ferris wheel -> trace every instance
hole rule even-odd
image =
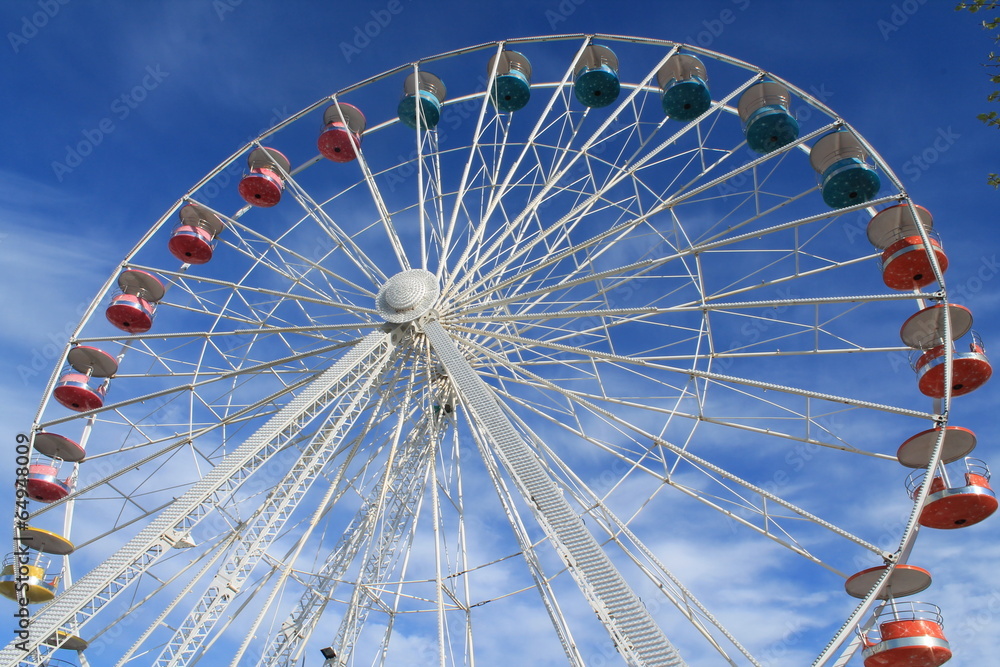
[[[943,277],[948,259],[929,212],[913,202],[872,146],[818,98],[771,73],[719,53],[661,40],[570,34],[483,44],[411,63],[338,91],[278,123],[219,164],[152,225],[93,300],[53,374],[19,457],[17,550],[0,577],[0,593],[18,599],[31,623],[0,654],[1,664],[302,665],[630,664],[641,665],[849,664],[943,664],[951,654],[937,606],[905,599],[931,585],[912,546],[918,529],[972,526],[997,509],[985,463],[970,458],[976,435],[948,420],[954,398],[986,383],[992,370],[967,308],[949,302]],[[910,354],[913,366],[886,363]]]

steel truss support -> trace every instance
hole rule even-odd
[[[423,331],[458,392],[471,417],[496,449],[503,464],[524,496],[535,509],[540,523],[596,613],[608,629],[619,651],[631,665],[672,667],[684,664],[676,651],[593,536],[562,494],[536,455],[520,435],[498,405],[496,397],[461,353],[451,337],[436,319],[423,324]]]
[[[32,617],[29,639],[11,641],[0,653],[0,664],[40,667],[49,659],[40,650],[43,642],[64,627],[80,627],[99,610],[114,599],[192,530],[214,505],[234,490],[273,455],[297,437],[306,426],[349,388],[383,364],[392,347],[389,335],[381,330],[368,335],[272,417],[242,445],[227,456],[116,553],[101,563]]]
[[[426,418],[410,435],[395,454],[396,463],[385,467],[383,474],[372,495],[361,507],[320,570],[310,578],[296,607],[288,616],[257,664],[262,666],[291,665],[300,658],[305,641],[311,636],[325,608],[347,569],[368,542],[378,539],[381,545],[370,554],[370,559],[380,553],[391,554],[395,545],[411,522],[416,499],[424,488],[422,472],[433,459],[434,448],[427,446],[427,439],[435,435]],[[367,604],[364,609],[351,607],[345,614],[338,636],[338,658],[346,659],[357,633],[347,632],[346,627],[360,629],[367,611]],[[381,520],[384,526],[380,537],[375,536],[375,526]],[[368,580],[364,578],[357,583],[356,591],[360,591]],[[369,567],[367,562],[363,572],[368,573]]]
[[[387,358],[382,357],[382,367],[371,368],[368,374],[338,397],[325,426],[314,435],[290,470],[270,491],[265,501],[240,530],[242,534],[239,548],[232,551],[219,568],[199,600],[153,664],[158,667],[171,667],[188,664],[203,645],[205,639],[230,603],[237,595],[245,581],[317,478],[338,451],[340,443],[380,382]]]

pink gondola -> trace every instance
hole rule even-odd
[[[248,157],[249,173],[242,178],[238,187],[239,194],[249,204],[259,207],[270,207],[276,205],[280,200],[285,183],[283,174],[287,174],[290,170],[290,162],[284,155],[275,149],[262,147],[252,151]]]
[[[323,128],[318,139],[318,149],[323,156],[332,161],[344,163],[357,159],[357,151],[360,147],[362,135],[366,127],[366,120],[362,112],[352,105],[341,103],[330,105],[324,112]]]
[[[224,223],[214,212],[199,204],[189,203],[179,210],[180,223],[174,228],[168,247],[172,255],[181,261],[190,264],[204,264],[212,259],[218,235],[224,230]]]
[[[159,279],[147,272],[134,269],[127,269],[120,274],[118,282],[121,293],[115,295],[106,311],[106,319],[117,328],[130,333],[143,333],[151,330],[157,302],[163,297],[165,290]]]
[[[88,346],[78,346],[71,349],[67,357],[70,368],[63,373],[53,391],[53,397],[65,407],[80,412],[97,409],[103,406],[107,390],[107,382],[94,381],[113,376],[119,365],[116,359],[104,351]]]
[[[44,503],[51,503],[65,498],[72,491],[72,476],[62,477],[60,467],[62,461],[43,459],[39,459],[29,464],[26,482],[26,492],[29,498]]]

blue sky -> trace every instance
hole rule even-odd
[[[463,46],[499,39],[554,33],[608,33],[676,40],[722,52],[772,71],[823,100],[864,135],[899,176],[914,200],[932,211],[952,262],[946,277],[955,301],[971,308],[988,347],[998,339],[1000,311],[995,215],[999,193],[985,184],[986,173],[997,170],[998,131],[983,126],[974,116],[987,109],[988,71],[981,64],[993,45],[976,17],[927,0],[817,2],[718,0],[695,3],[643,1],[625,5],[588,0],[491,3],[407,0],[346,3],[208,0],[149,3],[18,0],[0,6],[0,25],[5,35],[0,76],[5,94],[6,159],[0,170],[0,249],[3,319],[0,332],[5,380],[0,387],[0,413],[7,442],[30,427],[41,392],[65,339],[117,263],[175,200],[208,171],[265,128],[334,91],[398,65]],[[993,655],[992,638],[1000,634],[1000,590],[988,575],[1000,556],[992,522],[963,531],[921,534],[913,560],[936,573],[932,600],[943,606],[959,664],[973,664]],[[991,461],[999,433],[993,416],[998,396],[996,383],[957,400],[952,423],[972,428],[979,436],[978,456]],[[884,357],[886,375],[898,368],[898,357]],[[0,476],[12,478],[12,461],[2,460]],[[790,629],[788,645],[796,649],[796,634]]]

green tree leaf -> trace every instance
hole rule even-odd
[[[974,0],[970,2],[960,2],[956,7],[956,11],[966,10],[973,14],[983,10],[994,10],[1000,8],[1000,0]],[[1000,115],[995,111],[977,114],[977,118],[989,127],[1000,127]],[[989,31],[998,31],[1000,27],[1000,15],[990,20],[982,21],[983,28]],[[1000,56],[991,51],[987,57],[987,61],[983,66],[992,67],[1000,67]],[[991,172],[987,178],[987,184],[996,188],[1000,187],[1000,175]],[[992,103],[1000,99],[1000,90],[994,90],[987,97],[987,102]],[[994,84],[1000,84],[1000,75],[991,75],[988,80]],[[993,36],[995,41],[1000,41],[1000,33]]]

